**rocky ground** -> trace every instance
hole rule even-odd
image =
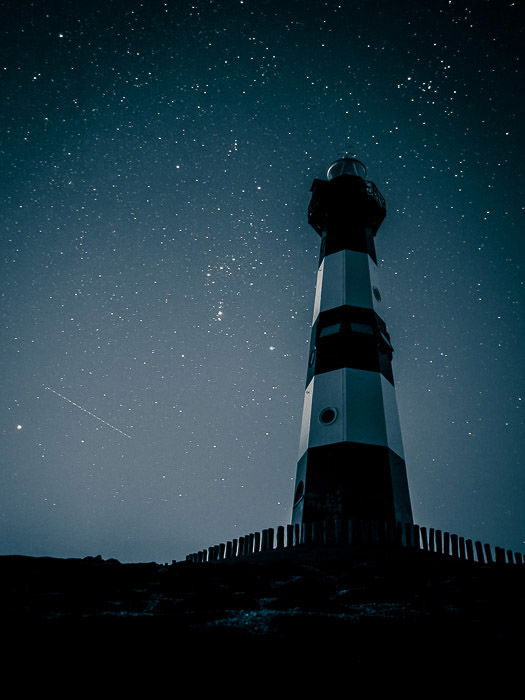
[[[3,630],[13,638],[73,644],[90,640],[106,643],[153,645],[169,640],[169,649],[226,652],[236,650],[265,652],[290,651],[312,657],[328,654],[333,658],[343,657],[354,666],[378,662],[447,664],[463,659],[509,663],[525,643],[525,566],[479,565],[429,553],[401,550],[314,548],[258,554],[246,559],[202,564],[179,563],[164,566],[153,563],[127,564],[99,558],[61,559],[14,556],[0,557],[4,607]]]

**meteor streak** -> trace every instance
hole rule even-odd
[[[85,408],[71,400],[55,390],[49,387],[44,385],[44,388],[58,396],[67,402],[71,404],[112,429],[126,437],[131,439],[131,436],[107,421],[101,418]]]

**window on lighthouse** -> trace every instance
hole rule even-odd
[[[370,335],[374,335],[374,330],[372,326],[367,324],[351,322],[351,328],[353,332],[358,333]]]
[[[341,332],[342,328],[342,324],[338,322],[338,324],[331,325],[321,329],[320,332],[319,337],[326,337],[332,335],[334,335]]]

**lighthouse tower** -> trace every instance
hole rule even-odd
[[[308,211],[308,221],[322,238],[314,308],[292,519],[294,524],[336,518],[413,522],[391,363],[393,350],[383,317],[383,299],[377,279],[377,262],[374,237],[386,214],[385,201],[374,183],[366,179],[366,167],[356,158],[341,158],[328,168],[327,180],[315,179],[311,188],[312,196]]]

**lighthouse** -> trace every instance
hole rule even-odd
[[[386,214],[385,200],[373,182],[367,179],[366,166],[355,158],[340,158],[329,167],[326,180],[315,179],[311,188],[312,195],[308,210],[308,221],[321,238],[306,384],[293,508],[292,523],[299,523],[335,519],[353,519],[413,522],[391,361],[393,349],[384,319],[384,302],[377,273],[377,260],[374,238]]]

